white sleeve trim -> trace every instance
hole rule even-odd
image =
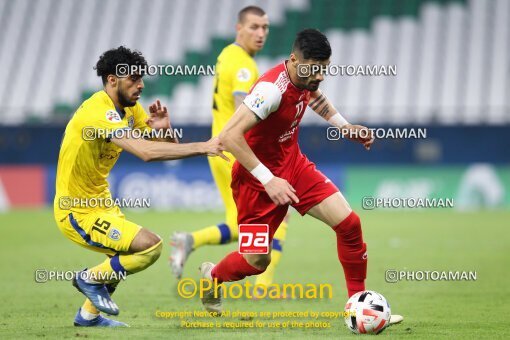
[[[247,95],[243,102],[244,104],[260,118],[263,120],[267,118],[271,113],[276,111],[279,107],[281,101],[282,95],[280,91],[277,86],[273,83],[269,82],[259,82],[253,89],[250,94]]]

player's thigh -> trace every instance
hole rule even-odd
[[[123,215],[104,211],[96,211],[86,214],[82,214],[74,216],[70,214],[69,218],[74,230],[91,249],[95,250],[104,249],[113,251],[115,253],[129,253],[131,244],[142,228],[137,224],[125,219]]]
[[[322,221],[330,226],[335,226],[348,216],[352,210],[347,202],[336,186],[322,172],[318,170],[313,162],[311,162],[303,156],[295,170],[296,175],[291,183],[295,189],[300,202],[292,205],[301,215],[308,214]]]
[[[57,224],[60,230],[65,237],[77,244],[81,246],[90,250],[106,254],[112,256],[117,253],[115,250],[93,245],[90,240],[81,235],[86,235],[86,232],[82,232],[76,229],[75,226],[77,223],[72,215],[68,215],[64,217],[59,217],[57,220]]]
[[[276,206],[265,191],[259,191],[240,181],[235,180],[232,184],[234,199],[236,203],[238,214],[238,224],[267,224],[269,227],[269,240],[272,241],[274,234],[286,216],[288,211],[288,206]]]
[[[341,192],[336,192],[319,203],[310,209],[307,213],[308,214],[320,220],[330,226],[333,227],[337,225],[342,221],[352,212],[351,208]]]
[[[232,171],[232,165],[235,160],[232,156],[228,155],[231,160],[230,163],[218,157],[210,157],[209,160],[212,174],[217,187],[219,191],[225,207],[226,221],[225,221],[231,230],[233,236],[237,235],[237,209],[234,201],[231,187],[232,177],[231,173]]]
[[[232,200],[232,192],[231,188],[232,174],[231,176],[232,168],[232,164],[233,160],[227,162],[219,157],[209,157],[208,161],[210,165],[212,175],[218,189],[219,190],[223,200],[227,202],[224,203],[230,203]]]

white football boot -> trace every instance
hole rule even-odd
[[[219,287],[216,291],[216,297],[215,294],[215,288],[213,284],[211,288],[204,292],[203,296],[201,296],[201,301],[205,308],[209,312],[215,312],[221,315],[222,311],[222,292]],[[210,262],[205,262],[200,265],[199,270],[201,273],[202,278],[207,280],[214,281],[211,275],[211,272],[215,265]]]

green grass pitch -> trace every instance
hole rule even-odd
[[[365,239],[369,248],[369,264],[367,288],[381,292],[389,300],[393,312],[406,316],[403,324],[386,329],[379,337],[411,339],[460,338],[509,338],[508,305],[510,293],[510,251],[509,212],[458,213],[450,211],[360,211]],[[50,210],[20,210],[0,214],[1,242],[0,338],[182,338],[235,339],[312,338],[354,338],[341,319],[329,320],[331,327],[322,329],[287,328],[237,329],[183,329],[178,319],[157,319],[155,311],[185,311],[202,310],[199,298],[183,299],[176,293],[176,280],[172,277],[167,264],[169,235],[176,230],[191,230],[221,221],[221,213],[171,212],[127,212],[127,217],[164,237],[165,245],[162,257],[149,269],[130,277],[120,285],[114,297],[121,310],[118,319],[131,325],[128,329],[85,329],[72,326],[73,318],[84,297],[67,282],[59,281],[36,283],[33,275],[36,269],[61,270],[78,270],[98,263],[104,257],[77,246],[60,234]],[[337,259],[334,233],[315,219],[292,214],[283,256],[275,278],[278,283],[329,283],[334,285],[333,299],[280,301],[224,300],[224,308],[233,311],[341,311],[347,299],[342,269]],[[476,271],[478,280],[455,282],[407,281],[396,283],[385,283],[386,269]],[[200,262],[207,260],[215,262],[237,247],[236,243],[225,246],[207,246],[193,252],[185,270],[185,277],[200,278],[197,269]],[[292,321],[284,318],[276,320],[265,318],[262,322]],[[205,321],[200,318],[188,318],[187,321]]]

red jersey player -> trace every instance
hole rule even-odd
[[[343,267],[349,296],[365,289],[367,258],[366,245],[363,241],[360,220],[335,185],[324,175],[301,153],[298,143],[299,124],[307,106],[338,128],[369,149],[374,140],[364,126],[349,124],[336,110],[332,104],[319,89],[319,84],[324,78],[324,73],[315,71],[324,69],[330,62],[331,48],[325,35],[315,29],[307,29],[298,33],[290,58],[267,72],[257,81],[241,105],[224,128],[219,137],[225,148],[237,158],[232,171],[232,185],[234,199],[237,207],[239,224],[269,224],[269,245],[276,230],[286,215],[289,205],[293,206],[301,215],[308,214],[329,225],[336,232],[338,257]],[[236,251],[229,254],[216,265],[209,262],[203,263],[200,268],[203,277],[210,280],[217,279],[218,283],[241,280],[245,277],[262,273],[270,263],[270,254],[241,254]],[[221,297],[211,289],[201,298],[206,310],[221,313]],[[393,314],[393,323],[402,319]]]

